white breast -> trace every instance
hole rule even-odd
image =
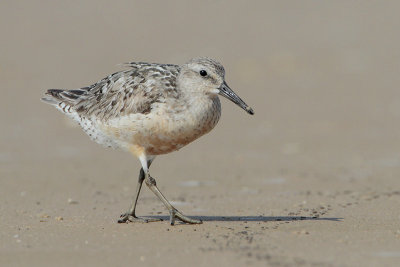
[[[207,133],[214,128],[220,118],[221,110],[220,102],[218,97],[199,99],[194,105],[190,105],[183,108],[176,107],[172,108],[163,102],[155,106],[149,114],[132,114],[131,115],[113,119],[106,123],[99,125],[100,132],[108,137],[114,143],[119,147],[126,150],[131,150],[132,145],[142,147],[147,155],[156,155],[168,153],[177,150],[203,135]],[[111,142],[106,138],[102,138],[102,141]]]

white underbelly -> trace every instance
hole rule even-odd
[[[163,108],[147,114],[131,114],[126,116],[113,119],[105,123],[98,121],[97,133],[95,141],[104,145],[132,151],[132,146],[142,148],[144,153],[148,155],[157,155],[169,153],[179,149],[203,135],[207,133],[214,128],[218,121],[221,113],[219,100],[211,102],[208,108],[203,110],[194,112],[190,110],[177,114],[172,112],[163,112]]]

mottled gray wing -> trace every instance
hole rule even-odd
[[[52,89],[47,92],[46,97],[50,96],[61,103],[70,107],[74,110],[81,116],[87,117],[93,115],[100,119],[105,120],[115,117],[135,113],[149,113],[153,103],[164,101],[166,97],[177,97],[178,93],[176,89],[176,79],[179,72],[179,66],[175,65],[161,64],[137,63],[132,62],[127,64],[132,69],[114,73],[94,84],[88,87],[74,90],[64,90]]]

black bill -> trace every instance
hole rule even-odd
[[[220,86],[219,90],[219,94],[225,97],[233,102],[239,106],[247,112],[252,115],[254,115],[254,113],[253,109],[246,104],[225,82]]]

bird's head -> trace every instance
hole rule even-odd
[[[253,116],[254,112],[228,85],[225,80],[225,71],[223,66],[218,62],[209,58],[195,58],[182,66],[178,79],[179,86],[190,93],[199,93],[214,96],[219,94],[227,98],[242,108],[247,112]]]

